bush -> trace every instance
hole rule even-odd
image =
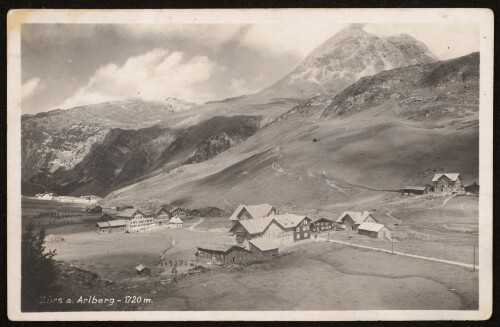
[[[22,311],[38,311],[42,308],[40,304],[40,298],[43,296],[47,297],[51,296],[55,296],[56,290],[56,271],[53,258],[56,254],[55,250],[51,251],[47,251],[45,245],[45,240],[46,234],[43,228],[37,233],[34,232],[33,224],[29,224],[22,234],[21,255],[21,307]]]

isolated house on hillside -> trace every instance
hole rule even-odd
[[[459,173],[441,173],[439,174],[435,174],[432,180],[434,183],[434,192],[446,192],[459,193],[464,192],[464,188],[462,184],[461,178]]]
[[[275,208],[271,205],[267,204],[262,204],[258,205],[239,205],[233,213],[229,219],[234,225],[237,221],[241,221],[251,219],[257,219],[267,217],[272,214],[276,214],[277,212]]]
[[[366,222],[379,223],[373,216],[370,212],[366,211],[360,212],[347,211],[342,213],[336,221],[340,225],[345,227],[348,230],[356,230],[361,223]]]
[[[318,217],[316,218],[312,218],[311,222],[310,229],[313,232],[319,232],[325,230],[329,230],[333,228],[334,226],[334,221],[331,220],[327,218],[322,217]]]
[[[225,244],[213,243],[210,242],[197,246],[197,250],[196,254],[197,260],[204,261],[216,261],[227,264],[240,262],[247,259],[251,259],[253,257],[252,253],[248,250],[242,247],[232,244]]]
[[[402,189],[402,193],[404,194],[411,195],[411,194],[420,195],[427,194],[429,191],[429,187],[425,186],[406,186]]]
[[[391,239],[391,232],[389,228],[382,224],[369,222],[364,222],[358,226],[357,231],[358,229],[358,234],[363,235],[369,236],[373,238],[382,239]]]
[[[132,232],[136,231],[145,230],[152,228],[156,225],[154,218],[151,212],[146,211],[145,213],[138,209],[126,209],[117,213],[116,217],[120,219],[124,219],[127,223],[127,231]]]

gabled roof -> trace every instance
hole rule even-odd
[[[451,180],[452,181],[456,181],[460,176],[460,174],[458,173],[441,173],[439,174],[435,174],[432,180],[434,182],[438,181],[441,177],[445,176]]]
[[[119,220],[112,220],[107,222],[111,227],[124,226],[128,225],[127,224],[126,221],[122,219],[117,219]]]
[[[136,208],[128,208],[130,209],[126,209],[117,213],[116,216],[119,217],[131,218],[137,211],[143,212]]]
[[[361,212],[349,211],[344,211],[337,220],[336,222],[342,222],[342,219],[347,215],[348,215],[356,222],[354,223],[359,223],[359,224],[363,222],[371,215],[370,212],[366,211]]]
[[[176,216],[176,217],[171,218],[169,221],[169,223],[174,224],[183,224],[183,222],[180,218]]]
[[[263,232],[269,225],[272,221],[273,219],[270,217],[264,217],[266,218],[251,219],[239,221],[239,224],[250,234],[258,234]],[[238,224],[234,226],[233,226],[230,231],[234,229]]]
[[[265,217],[269,215],[271,211],[274,207],[273,206],[269,204],[249,205],[242,205],[240,204],[235,211],[234,211],[229,220],[238,220],[237,216],[241,211],[242,209],[246,209],[253,219],[256,219]]]
[[[168,214],[169,214],[169,212],[166,208],[162,207],[156,211],[155,215],[159,215],[162,211]]]
[[[145,269],[150,269],[150,268],[144,265],[140,264],[134,268],[138,271],[141,271]]]
[[[230,250],[235,247],[243,249],[247,252],[247,250],[238,246],[233,244],[229,244],[217,243],[208,242],[201,245],[197,246],[198,249],[208,250],[213,251],[226,253]]]
[[[402,189],[407,190],[416,190],[423,191],[428,187],[424,186],[406,186]]]
[[[277,245],[269,240],[268,240],[261,238],[256,238],[258,239],[249,240],[249,243],[253,244],[256,247],[260,250],[263,251],[267,251],[271,250],[278,249],[278,245]]]
[[[110,227],[110,226],[109,222],[105,221],[107,222],[97,222],[97,226],[100,228],[105,228]]]
[[[375,232],[379,232],[383,227],[386,227],[383,224],[366,222],[362,222],[358,227],[358,230],[363,230]]]
[[[271,218],[284,228],[290,228],[295,227],[300,224],[305,218],[309,219],[305,216],[298,215],[292,214],[282,214],[280,215],[274,215],[268,216]]]

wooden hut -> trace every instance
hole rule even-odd
[[[365,222],[358,226],[357,230],[359,235],[365,235],[369,236],[373,238],[382,239],[391,239],[391,232],[385,225],[377,223],[373,223]]]
[[[215,262],[219,262],[227,264],[230,263],[237,263],[249,259],[253,258],[252,252],[242,247],[232,244],[225,244],[213,243],[209,242],[202,245],[197,246],[197,252],[196,254],[197,260],[204,261]]]

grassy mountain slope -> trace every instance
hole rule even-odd
[[[385,196],[383,190],[396,190],[410,184],[423,185],[430,182],[434,172],[449,171],[460,172],[467,184],[478,178],[478,68],[477,54],[453,60],[430,64],[424,64],[387,71],[359,81],[339,94],[326,94],[310,99],[295,107],[241,143],[212,159],[198,164],[186,165],[113,192],[105,200],[111,202],[139,202],[143,201],[175,202],[194,207],[208,205],[227,207],[240,203],[270,202],[284,208],[332,209],[339,205],[353,209],[363,209],[364,202]],[[428,99],[414,101],[418,95],[412,91],[430,94]],[[352,98],[361,99],[353,105]],[[416,87],[407,81],[416,81]],[[399,98],[390,98],[395,93]]]

